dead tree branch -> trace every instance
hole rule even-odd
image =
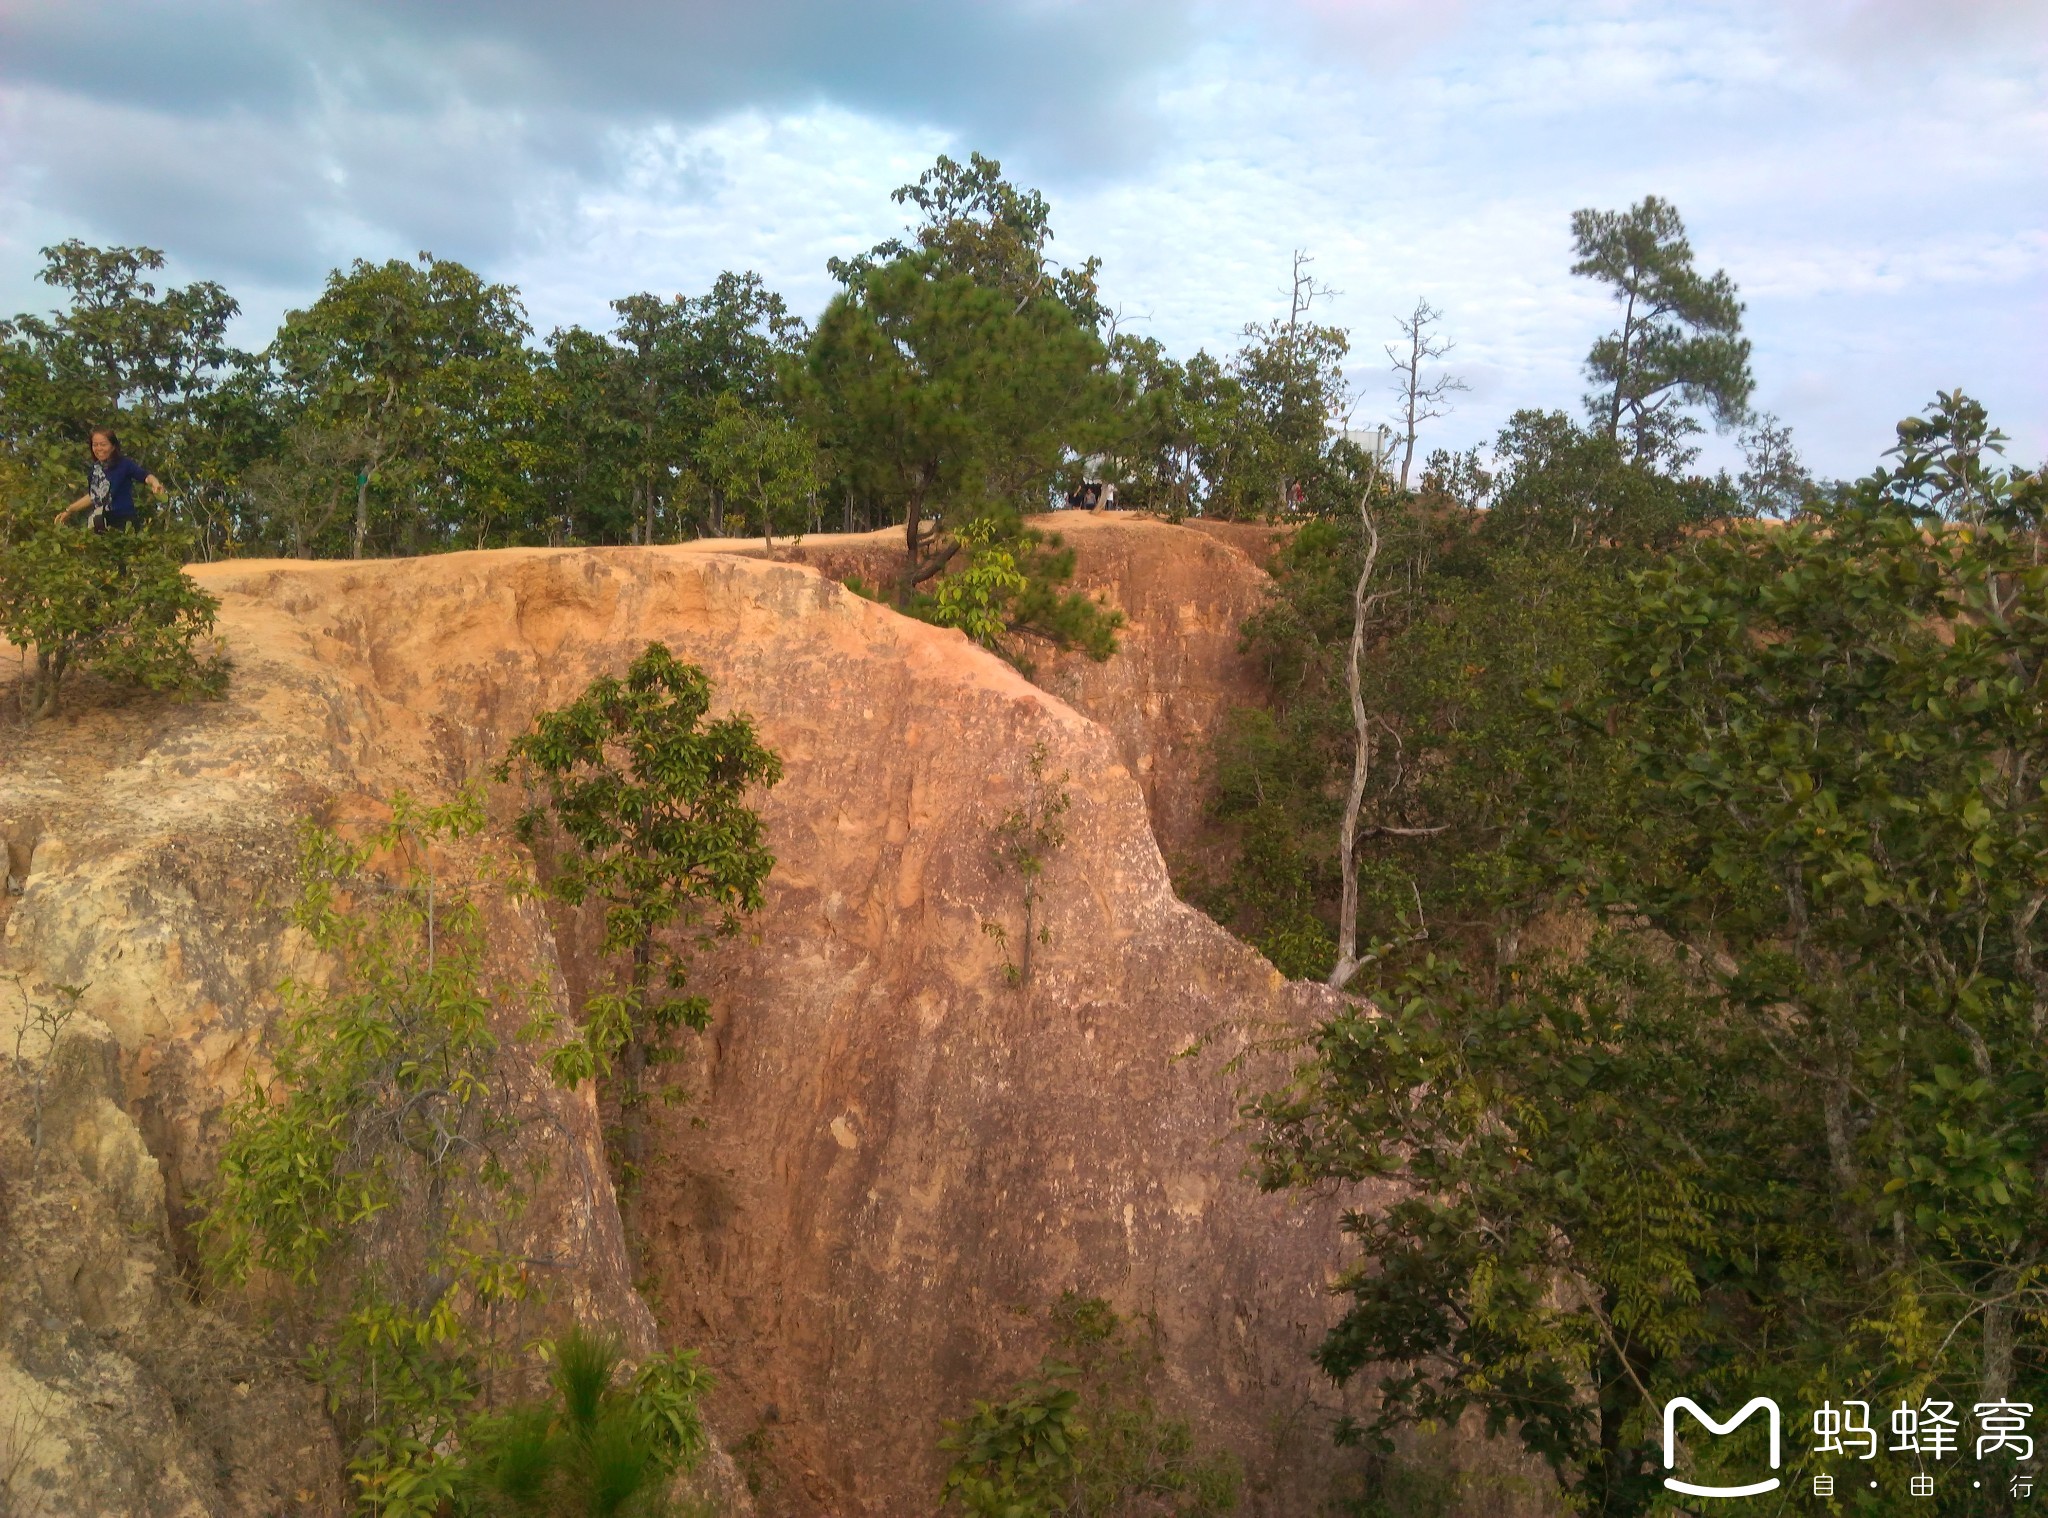
[[[1433,336],[1430,329],[1441,319],[1441,312],[1420,298],[1409,317],[1397,321],[1407,345],[1385,344],[1396,377],[1396,386],[1401,398],[1394,420],[1404,443],[1399,482],[1404,493],[1407,489],[1420,425],[1449,414],[1452,394],[1468,391],[1467,383],[1453,375],[1441,374],[1426,383],[1422,377],[1425,366],[1449,353],[1455,345],[1451,341]]]
[[[1372,597],[1367,594],[1381,546],[1379,527],[1371,505],[1375,479],[1359,497],[1359,510],[1366,543],[1365,557],[1354,593],[1354,623],[1348,655],[1347,686],[1355,734],[1354,766],[1339,839],[1342,888],[1337,959],[1326,984],[1340,991],[1363,964],[1357,952],[1358,883],[1356,853],[1360,814],[1369,778],[1373,743],[1361,687],[1361,664]]]

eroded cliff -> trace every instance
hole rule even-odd
[[[1257,598],[1261,572],[1234,548],[1182,528],[1115,520],[1078,526],[1082,580],[1131,615],[1127,651],[1106,667],[1047,663],[1043,690],[956,633],[909,622],[807,567],[700,548],[497,552],[378,563],[227,563],[193,571],[216,595],[237,678],[224,705],[95,711],[0,758],[0,829],[29,861],[25,889],[0,932],[0,965],[29,977],[87,986],[86,1007],[118,1048],[122,1099],[162,1171],[174,1219],[210,1162],[219,1106],[257,1051],[295,947],[278,914],[294,822],[403,787],[432,797],[480,777],[530,719],[659,638],[710,672],[722,707],[750,711],[787,772],[762,804],[777,862],[764,912],[702,967],[718,1015],[685,1073],[694,1100],[662,1113],[638,1217],[648,1244],[637,1274],[670,1341],[703,1346],[724,1380],[715,1410],[722,1436],[763,1454],[769,1509],[812,1514],[927,1511],[936,1486],[935,1425],[1037,1358],[1025,1312],[1073,1288],[1158,1317],[1167,1406],[1246,1460],[1253,1511],[1300,1512],[1328,1457],[1308,1351],[1328,1321],[1340,1199],[1263,1198],[1244,1181],[1228,1055],[1328,1010],[1325,991],[1284,982],[1262,959],[1174,897],[1157,839],[1197,817],[1192,760],[1243,685],[1234,623]],[[586,1093],[563,1103],[572,1144],[540,1226],[575,1245],[568,1297],[618,1320],[634,1317],[633,1280]],[[1049,784],[1069,794],[1065,843],[1048,855],[1030,980],[1012,985],[992,923],[1014,948],[1022,931],[1022,884],[992,857],[1001,820]],[[560,969],[570,994],[589,982],[590,924],[508,906],[521,953]]]

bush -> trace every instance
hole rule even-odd
[[[1081,593],[1063,589],[1074,575],[1075,553],[1059,536],[1026,527],[1012,515],[979,518],[956,533],[960,551],[956,565],[928,591],[915,592],[902,609],[921,620],[957,629],[1014,663],[1028,678],[1033,672],[1033,661],[1026,656],[1019,637],[1033,637],[1056,649],[1078,648],[1096,662],[1105,662],[1117,649],[1116,632],[1125,622],[1122,613]]]
[[[1232,1455],[1198,1451],[1187,1422],[1160,1416],[1147,1387],[1161,1359],[1151,1339],[1102,1300],[1067,1291],[1051,1309],[1053,1352],[1001,1402],[977,1402],[968,1417],[945,1422],[940,1449],[954,1458],[942,1485],[942,1504],[971,1518],[1216,1518],[1236,1510],[1241,1475]]]
[[[301,837],[300,892],[291,921],[335,961],[330,977],[284,985],[287,1013],[268,1082],[254,1077],[224,1115],[226,1138],[198,1238],[218,1280],[240,1286],[259,1271],[289,1287],[308,1340],[307,1369],[327,1389],[364,1511],[395,1518],[437,1514],[454,1478],[442,1456],[484,1385],[488,1366],[509,1354],[498,1320],[535,1288],[516,1228],[546,1170],[546,1112],[501,1064],[493,1017],[526,1008],[525,1037],[547,1031],[547,984],[494,976],[483,902],[514,882],[455,865],[449,852],[483,830],[482,804],[469,792],[448,805],[423,808],[400,793],[389,824],[359,847],[308,824]]]
[[[693,1467],[706,1445],[698,1407],[711,1382],[690,1352],[652,1357],[625,1386],[616,1383],[622,1352],[618,1338],[573,1329],[552,1345],[554,1397],[475,1420],[464,1437],[464,1468],[454,1487],[456,1509],[464,1514],[558,1518],[581,1514],[644,1518],[667,1512],[666,1488],[673,1473]]]
[[[24,720],[36,721],[56,714],[64,676],[81,666],[133,688],[217,696],[226,688],[227,660],[206,645],[219,603],[183,573],[182,539],[159,531],[93,533],[55,526],[39,512],[17,506],[0,517],[0,635],[34,658],[18,695]]]

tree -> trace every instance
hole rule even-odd
[[[1203,380],[1216,369],[1215,360],[1200,352],[1185,365],[1172,359],[1157,340],[1120,333],[1109,344],[1109,361],[1119,385],[1113,435],[1106,448],[1121,503],[1130,509],[1155,510],[1176,522],[1200,509],[1206,492],[1200,452],[1207,436]]]
[[[523,483],[503,442],[528,387],[529,361],[523,342],[530,330],[514,289],[485,282],[463,265],[422,252],[416,265],[393,259],[377,266],[362,260],[331,274],[318,301],[287,316],[268,353],[282,378],[290,413],[318,427],[346,430],[364,454],[357,476],[351,557],[364,558],[379,527],[392,550],[413,552],[454,542],[483,540],[508,496]]]
[[[1699,426],[1679,408],[1705,405],[1721,426],[1742,421],[1753,386],[1749,367],[1750,343],[1740,336],[1742,305],[1725,270],[1704,277],[1694,269],[1693,252],[1676,208],[1650,195],[1623,213],[1581,209],[1571,217],[1576,260],[1571,272],[1606,283],[1623,310],[1622,327],[1594,343],[1585,367],[1598,389],[1587,396],[1587,406],[1612,440],[1627,432],[1632,458],[1641,463],[1677,453]]]
[[[1789,428],[1771,413],[1751,417],[1739,435],[1746,465],[1737,481],[1738,497],[1748,515],[1771,518],[1787,517],[1796,513],[1816,487],[1801,461]]]
[[[776,399],[780,366],[803,346],[803,322],[790,315],[781,296],[767,289],[758,274],[725,271],[703,296],[662,298],[644,293],[614,301],[617,362],[611,391],[613,411],[629,430],[627,474],[632,488],[638,542],[654,542],[660,511],[695,461],[726,397],[749,409],[759,409]],[[722,497],[713,489],[712,532],[723,533]]]
[[[523,1012],[523,1037],[546,1036],[548,987],[495,976],[480,899],[507,882],[453,867],[445,854],[483,829],[480,799],[471,792],[438,807],[394,796],[389,823],[359,846],[309,824],[301,834],[295,925],[336,962],[330,980],[285,983],[286,1017],[267,1081],[251,1073],[244,1094],[223,1114],[227,1135],[198,1233],[209,1265],[220,1280],[240,1285],[259,1269],[287,1282],[297,1295],[309,1367],[327,1389],[365,1507],[391,1518],[433,1514],[452,1488],[454,1470],[443,1458],[493,1362],[509,1347],[493,1337],[494,1314],[529,1294],[530,1274],[515,1228],[546,1167],[546,1145],[535,1140],[544,1112],[501,1067],[496,1020]]]
[[[762,887],[774,861],[747,795],[780,780],[782,763],[757,738],[751,719],[740,713],[710,720],[711,688],[705,673],[652,642],[623,677],[602,676],[569,706],[539,713],[496,770],[500,782],[520,776],[531,792],[545,790],[518,819],[519,837],[536,847],[558,828],[570,846],[552,854],[545,890],[572,907],[593,900],[605,909],[600,951],[612,961],[611,979],[585,1001],[579,1037],[555,1051],[551,1067],[564,1084],[619,1073],[623,1168],[630,1181],[644,1160],[644,1076],[678,1030],[708,1026],[710,1004],[687,990],[690,950],[705,935],[729,935],[763,902]]]
[[[1408,488],[1419,428],[1424,423],[1448,414],[1451,395],[1469,389],[1463,380],[1447,373],[1425,380],[1423,367],[1447,355],[1455,344],[1431,334],[1442,315],[1424,299],[1418,299],[1411,314],[1398,322],[1406,346],[1391,344],[1384,346],[1395,374],[1401,399],[1394,421],[1404,446],[1398,485],[1405,492]]]
[[[2048,663],[2048,572],[2037,563],[2041,479],[1984,463],[1995,440],[1979,407],[1950,395],[1901,427],[1897,462],[1775,526],[1727,525],[1607,586],[1607,627],[1586,661],[1531,684],[1550,742],[1501,853],[1522,872],[1493,897],[1549,911],[1548,950],[1488,955],[1467,941],[1383,972],[1374,1002],[1324,1025],[1295,1085],[1256,1104],[1269,1186],[1378,1178],[1393,1201],[1348,1219],[1361,1259],[1342,1284],[1348,1308],[1318,1358],[1340,1380],[1373,1370],[1381,1397],[1361,1439],[1475,1410],[1549,1462],[1578,1506],[1615,1515],[1648,1512],[1661,1495],[1660,1410],[1679,1394],[1734,1406],[1760,1392],[1777,1398],[1798,1428],[1825,1399],[1967,1407],[2048,1396],[2042,1291],[2048,1276],[2048,1132],[2038,1120],[2048,976],[2040,972],[2048,746],[2039,691]],[[1942,1482],[1936,1513],[1994,1510],[1960,1478]],[[1703,1481],[1731,1457],[1712,1444],[1691,1452]],[[1853,1490],[1849,1511],[1884,1512],[1877,1494]]]
[[[22,717],[32,722],[56,715],[67,675],[83,667],[133,689],[217,696],[225,689],[229,664],[220,652],[207,646],[219,602],[185,575],[179,537],[156,531],[91,533],[53,525],[42,510],[17,500],[0,517],[0,634],[35,661],[18,692]]]
[[[1386,493],[1377,473],[1367,489],[1360,494],[1358,507],[1364,552],[1352,598],[1353,620],[1345,667],[1345,681],[1353,732],[1352,772],[1338,835],[1340,894],[1336,956],[1326,984],[1341,991],[1368,961],[1358,953],[1357,934],[1359,912],[1357,851],[1361,817],[1379,737],[1374,727],[1386,728],[1385,718],[1368,709],[1362,689],[1362,667],[1369,621],[1375,606],[1391,592],[1370,590],[1383,546],[1373,496]],[[1405,827],[1382,821],[1373,825],[1375,832],[1385,836],[1421,837],[1443,832],[1442,826]]]
[[[1330,439],[1332,418],[1345,410],[1346,387],[1341,366],[1350,344],[1344,330],[1308,321],[1314,303],[1335,293],[1315,280],[1309,272],[1309,255],[1295,251],[1287,318],[1244,327],[1246,341],[1229,368],[1233,387],[1218,387],[1214,395],[1224,408],[1216,423],[1208,471],[1218,488],[1212,492],[1227,515],[1281,515],[1293,509],[1301,483],[1319,472]]]
[[[778,521],[789,532],[791,523],[805,523],[820,486],[816,445],[802,427],[770,411],[750,408],[730,393],[721,396],[713,420],[702,441],[701,454],[705,475],[724,501],[759,519],[766,552],[773,557],[773,535]]]
[[[1114,387],[1097,327],[1092,265],[1057,276],[1047,273],[1042,249],[1050,236],[1043,199],[1002,181],[998,164],[977,156],[968,170],[946,159],[896,198],[916,202],[927,214],[914,247],[897,240],[832,267],[846,289],[830,304],[813,337],[803,380],[807,408],[848,485],[904,519],[905,561],[894,592],[899,606],[950,562],[959,545],[933,541],[926,514],[936,510],[940,529],[994,513],[1040,510],[1056,472],[1113,410]]]

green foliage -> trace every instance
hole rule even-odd
[[[703,472],[728,506],[758,519],[768,551],[778,524],[785,533],[802,533],[820,484],[815,443],[802,428],[772,413],[749,408],[731,393],[719,396],[713,420],[701,440]]]
[[[1501,432],[1492,474],[1468,458],[1433,458],[1418,492],[1386,498],[1377,509],[1382,545],[1360,676],[1372,747],[1360,831],[1360,938],[1398,961],[1450,936],[1468,950],[1511,957],[1522,920],[1539,905],[1549,877],[1506,846],[1547,786],[1564,786],[1542,804],[1555,811],[1612,805],[1614,777],[1588,768],[1557,774],[1554,720],[1528,702],[1527,691],[1548,678],[1583,680],[1596,654],[1604,609],[1658,550],[1681,542],[1727,499],[1710,483],[1659,475],[1557,414],[1521,412]],[[1336,842],[1355,739],[1344,675],[1365,538],[1356,516],[1307,521],[1274,558],[1275,599],[1244,625],[1245,648],[1259,660],[1274,698],[1269,711],[1237,713],[1218,738],[1212,814],[1233,828],[1238,846],[1227,877],[1189,883],[1191,897],[1292,975],[1323,978],[1334,965],[1341,901]]]
[[[1048,286],[1021,302],[1009,292],[952,269],[937,252],[908,252],[869,269],[825,311],[811,345],[804,393],[816,426],[852,487],[906,523],[906,557],[897,600],[945,565],[950,553],[928,553],[925,515],[960,524],[993,513],[1040,509],[1062,460],[1113,395],[1102,343]]]
[[[1624,212],[1577,211],[1571,220],[1577,258],[1571,272],[1606,283],[1623,309],[1622,328],[1596,341],[1585,366],[1598,389],[1587,396],[1587,406],[1611,440],[1627,434],[1633,458],[1643,463],[1666,457],[1685,462],[1684,439],[1700,429],[1680,408],[1705,405],[1722,425],[1744,421],[1753,381],[1749,368],[1750,343],[1739,335],[1743,307],[1726,272],[1698,274],[1681,217],[1673,206],[1651,195]]]
[[[1059,1505],[1076,1479],[1079,1430],[1076,1412],[1078,1393],[1064,1381],[1072,1374],[1066,1367],[1052,1366],[1040,1376],[1018,1384],[1010,1398],[1000,1403],[978,1403],[969,1418],[949,1423],[940,1449],[956,1457],[942,1488],[942,1500],[956,1501],[961,1511],[976,1518],[1032,1518],[1065,1510]]]
[[[500,438],[524,415],[531,391],[526,319],[515,290],[487,283],[463,265],[423,254],[417,263],[356,261],[347,271],[336,270],[313,305],[289,313],[268,354],[281,379],[286,415],[350,436],[357,484],[349,551],[362,558],[375,546],[408,553],[451,543],[475,547],[521,497],[525,486]]]
[[[557,376],[588,375],[564,397],[574,403],[555,418],[580,451],[565,517],[599,540],[625,529],[638,542],[653,543],[664,531],[679,534],[693,518],[717,535],[724,533],[723,500],[714,486],[707,517],[699,513],[686,488],[691,473],[705,474],[705,441],[725,405],[755,416],[777,398],[779,369],[802,345],[804,326],[755,273],[725,271],[701,297],[636,294],[611,303],[619,319],[609,340],[576,329],[554,335]]]
[[[968,1417],[946,1421],[940,1449],[953,1457],[941,1491],[942,1504],[976,1518],[1103,1518],[1138,1514],[1201,1518],[1236,1510],[1240,1476],[1229,1455],[1200,1453],[1186,1422],[1161,1417],[1146,1388],[1160,1358],[1148,1334],[1113,1311],[1107,1302],[1069,1292],[1051,1310],[1054,1347],[1033,1375],[1018,1382],[1001,1402],[977,1402]]]
[[[1063,590],[1074,571],[1074,554],[1059,535],[1025,527],[1014,515],[983,517],[963,526],[955,536],[960,551],[945,575],[934,582],[931,590],[914,593],[904,609],[911,615],[940,626],[955,627],[1031,674],[1034,664],[1023,651],[1034,640],[1059,648],[1078,647],[1094,661],[1105,662],[1116,650],[1116,631],[1124,622],[1123,614],[1081,593]]]
[[[551,1345],[553,1399],[516,1406],[472,1421],[464,1432],[462,1468],[452,1483],[453,1507],[458,1514],[546,1518],[648,1518],[672,1511],[665,1491],[675,1471],[692,1469],[706,1445],[698,1404],[713,1382],[691,1353],[659,1355],[644,1363],[626,1385],[618,1383],[622,1350],[617,1337],[572,1330]]]
[[[1374,1375],[1378,1413],[1352,1434],[1384,1450],[1395,1428],[1478,1412],[1548,1461],[1578,1509],[1629,1515],[1660,1502],[1659,1408],[1681,1393],[1734,1405],[1761,1391],[1798,1410],[1830,1398],[2048,1401],[2048,1220],[2036,1180],[2048,1167],[2039,877],[2048,858],[2048,742],[2039,687],[2048,657],[2048,578],[2039,563],[2040,478],[1990,466],[1998,440],[1975,404],[1953,394],[1901,428],[1897,467],[1815,500],[1793,522],[1695,533],[1606,580],[1577,657],[1522,671],[1519,730],[1547,741],[1429,763],[1477,767],[1476,793],[1514,799],[1487,834],[1452,829],[1437,868],[1473,883],[1467,910],[1488,928],[1382,964],[1373,1001],[1324,1025],[1295,1085],[1253,1104],[1266,1185],[1371,1179],[1395,1188],[1386,1207],[1347,1218],[1360,1248],[1344,1319],[1318,1352],[1333,1376]],[[1960,1485],[1929,1511],[1977,1511]],[[1844,1510],[1877,1512],[1875,1496],[1850,1491]],[[1728,1454],[1710,1444],[1693,1455],[1707,1473]]]
[[[598,902],[605,912],[600,951],[614,962],[610,981],[587,999],[578,1036],[557,1048],[551,1060],[556,1078],[566,1084],[621,1071],[626,1165],[638,1166],[643,1072],[682,1027],[705,1028],[710,1007],[702,996],[686,994],[690,948],[705,933],[728,935],[763,902],[762,885],[773,863],[758,816],[746,802],[753,788],[779,782],[782,766],[743,713],[708,720],[712,690],[705,674],[654,642],[629,666],[624,679],[600,677],[572,704],[538,714],[531,729],[514,742],[496,774],[501,781],[520,776],[536,799],[519,819],[519,836],[532,847],[558,828],[571,847],[553,854],[545,889],[564,904]]]
[[[483,828],[481,800],[471,792],[444,806],[421,807],[402,794],[393,799],[391,821],[361,846],[309,825],[301,835],[300,890],[291,921],[336,964],[327,982],[286,982],[287,1014],[267,1082],[254,1076],[224,1116],[226,1138],[198,1236],[215,1276],[239,1284],[260,1271],[289,1287],[311,1345],[307,1359],[339,1418],[364,1509],[386,1515],[435,1513],[451,1479],[440,1459],[493,1356],[502,1351],[487,1332],[494,1313],[532,1289],[512,1235],[546,1160],[527,1135],[540,1113],[500,1068],[495,1016],[523,1009],[528,1033],[544,1030],[547,987],[494,978],[480,898],[507,883],[451,869],[446,853]]]
[[[902,522],[907,552],[892,597],[902,607],[962,549],[946,531],[985,517],[1031,514],[1082,477],[1114,480],[1125,504],[1170,514],[1261,515],[1340,499],[1345,481],[1329,419],[1342,410],[1344,332],[1305,319],[1314,284],[1299,278],[1287,318],[1250,326],[1236,356],[1175,361],[1155,342],[1118,333],[1097,287],[1098,260],[1054,261],[1049,204],[978,153],[962,163],[945,156],[894,195],[916,218],[904,235],[831,266],[842,290],[813,335],[756,273],[724,272],[699,296],[635,294],[614,300],[611,329],[560,328],[535,344],[517,291],[446,258],[354,262],[332,272],[317,300],[291,313],[260,355],[235,350],[224,336],[239,307],[217,284],[158,291],[146,277],[165,262],[156,249],[52,246],[43,278],[65,294],[67,309],[0,322],[0,450],[54,500],[76,492],[88,429],[111,424],[169,486],[165,509],[205,558],[245,553],[367,556],[518,544],[649,543],[726,530],[726,509],[779,531],[820,525],[819,501],[840,502],[843,524]],[[1039,612],[1073,616],[1076,603],[1054,596]]]
[[[957,536],[965,551],[965,561],[912,604],[925,622],[958,629],[983,646],[1000,651],[1011,626],[1006,612],[1031,582],[1019,568],[1012,547],[996,540],[996,523],[984,518],[963,528]]]
[[[828,268],[843,285],[854,286],[881,264],[920,254],[942,271],[966,277],[1021,302],[1050,292],[1087,327],[1098,328],[1108,313],[1100,304],[1095,282],[1100,260],[1091,258],[1075,269],[1052,268],[1046,248],[1055,239],[1050,227],[1050,207],[1038,191],[1016,187],[1002,176],[1001,163],[975,152],[965,166],[943,154],[914,182],[891,193],[895,203],[916,205],[922,219],[912,230],[915,246],[894,238],[851,260],[829,259]]]
[[[1345,387],[1342,365],[1350,345],[1343,330],[1304,321],[1297,316],[1245,327],[1246,342],[1230,368],[1231,385],[1215,388],[1219,414],[1209,424],[1210,473],[1217,486],[1209,503],[1209,514],[1238,518],[1283,515],[1292,509],[1295,486],[1304,488],[1328,467],[1333,417],[1341,411]],[[1339,505],[1337,494],[1320,492],[1325,510]]]
[[[1005,980],[1014,987],[1029,984],[1034,947],[1050,943],[1049,929],[1036,921],[1041,879],[1052,856],[1067,842],[1064,818],[1070,806],[1066,773],[1047,777],[1047,748],[1042,741],[1034,745],[1027,759],[1031,790],[1025,806],[1008,812],[995,830],[991,859],[998,873],[1018,877],[1022,886],[1023,925],[1017,961],[1010,960],[1008,933],[998,922],[983,922],[983,932],[996,941],[1004,955]]]
[[[0,518],[0,635],[35,659],[18,691],[22,717],[31,722],[56,714],[66,674],[86,668],[129,688],[217,696],[225,690],[229,670],[225,656],[207,646],[218,602],[183,573],[182,536],[155,531],[95,533],[54,525],[43,511],[17,499]]]

